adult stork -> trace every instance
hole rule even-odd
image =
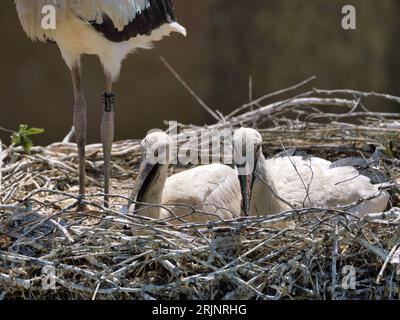
[[[109,206],[111,153],[114,136],[114,119],[116,106],[115,97],[112,88],[113,84],[119,77],[122,62],[128,54],[139,48],[150,48],[152,42],[160,40],[174,31],[186,35],[186,29],[176,22],[171,0],[22,0],[16,0],[16,6],[21,24],[30,38],[43,41],[51,41],[57,44],[65,61],[71,72],[74,91],[74,110],[73,121],[79,156],[79,193],[82,198],[85,193],[85,156],[86,134],[86,105],[81,77],[80,60],[82,54],[92,54],[98,56],[103,66],[106,77],[105,93],[103,95],[103,114],[101,126],[101,137],[104,154],[104,182],[105,206]],[[48,5],[52,5],[55,10],[56,25],[55,29],[44,29],[42,23],[44,18],[43,9]]]
[[[162,132],[148,134],[142,142],[143,155],[140,168],[135,187],[130,196],[130,200],[136,202],[128,208],[131,213],[135,212],[140,215],[158,219],[171,217],[171,213],[180,220],[174,219],[174,223],[185,222],[196,222],[213,221],[221,219],[228,220],[241,216],[242,199],[241,190],[237,171],[229,166],[221,164],[204,165],[178,173],[168,177],[168,169],[170,161],[170,155],[171,141],[168,135]],[[157,154],[157,158],[151,159],[153,154]],[[121,211],[126,211],[126,207]]]
[[[247,154],[244,163],[237,163],[237,167],[246,164],[253,169],[240,177],[245,185],[244,191],[245,215],[265,215],[277,213],[295,208],[311,207],[334,208],[359,203],[348,210],[348,212],[359,216],[371,213],[384,211],[388,205],[389,197],[388,192],[380,190],[380,184],[373,185],[369,178],[361,174],[356,168],[349,166],[332,166],[332,162],[316,157],[291,156],[283,154],[278,157],[266,159],[262,152],[262,138],[259,132],[253,129],[241,128],[234,133],[234,142],[235,152],[241,154],[245,153],[241,146],[246,146],[246,150],[254,150],[253,154]]]

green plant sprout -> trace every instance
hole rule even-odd
[[[29,126],[24,124],[20,124],[19,129],[17,132],[13,132],[11,139],[12,143],[17,146],[21,146],[24,150],[25,153],[30,153],[31,150],[33,146],[34,145],[32,139],[29,137],[36,135],[44,133],[45,129],[35,128],[29,128]]]

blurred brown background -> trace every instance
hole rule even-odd
[[[174,35],[157,44],[154,50],[138,52],[125,61],[121,77],[115,88],[118,94],[117,126],[116,139],[140,138],[152,127],[163,127],[163,120],[176,120],[180,122],[201,125],[212,122],[210,117],[176,81],[158,58],[163,55],[203,99],[211,106],[227,113],[248,100],[248,79],[251,75],[254,80],[254,95],[257,96],[287,87],[313,75],[318,77],[314,85],[321,88],[347,88],[400,95],[400,0],[354,0],[350,1],[322,0],[175,0],[175,6],[180,23],[188,28],[188,38]],[[1,77],[0,127],[15,129],[22,123],[46,129],[46,133],[34,140],[42,145],[61,140],[70,129],[72,122],[72,90],[70,77],[56,46],[51,44],[33,43],[27,39],[18,22],[13,1],[0,1]],[[96,57],[85,57],[84,62],[84,78],[89,110],[89,142],[98,142],[101,111],[100,99],[104,88],[104,76]],[[357,10],[357,31],[344,31],[341,27],[341,8],[347,4],[353,4]],[[399,106],[387,105],[376,105],[374,110],[399,111]],[[0,131],[0,136],[5,143],[9,143],[8,134]]]

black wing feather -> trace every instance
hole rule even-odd
[[[140,35],[150,35],[153,30],[157,29],[164,24],[171,23],[176,21],[173,5],[171,0],[150,0],[150,5],[141,12],[137,14],[135,18],[121,31],[115,28],[115,26],[112,21],[107,15],[103,16],[103,23],[99,24],[95,22],[91,22],[91,24],[96,31],[100,33],[109,40],[113,42],[121,42],[129,40]]]

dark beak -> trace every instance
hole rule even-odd
[[[144,158],[141,163],[135,186],[129,198],[131,202],[143,202],[144,196],[146,192],[158,170],[159,164],[152,164],[145,160]],[[139,209],[140,204],[134,204],[134,210],[128,210],[131,211],[135,211]]]
[[[252,174],[246,175],[239,175],[239,180],[241,189],[242,199],[242,208],[245,216],[249,216],[250,207],[252,192],[253,185],[255,180],[255,176],[254,171]]]
[[[256,152],[254,158],[254,163],[250,171],[249,169],[243,170],[242,175],[239,170],[239,180],[241,189],[242,199],[242,209],[245,216],[249,216],[250,212],[251,201],[254,182],[255,183],[258,160],[258,155],[261,147],[259,147]],[[246,163],[241,165],[237,165],[238,169],[242,169],[246,167]]]

